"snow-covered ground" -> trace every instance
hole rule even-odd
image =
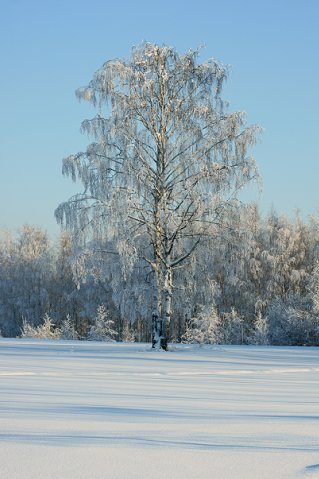
[[[170,352],[152,352],[149,345],[87,342],[18,340],[2,339],[0,343],[0,479],[180,479],[244,479],[319,478],[319,349],[313,348],[217,346],[201,348],[185,345],[174,346]]]

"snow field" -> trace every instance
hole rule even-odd
[[[149,345],[136,344],[66,341],[48,341],[0,339],[0,479],[124,479],[165,478],[180,479],[250,479],[319,478],[319,373],[318,348],[232,346],[209,346],[173,345],[168,353],[151,351]]]

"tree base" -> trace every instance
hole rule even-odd
[[[165,338],[161,338],[160,343],[161,350],[162,348],[165,351],[167,351],[168,347],[168,340]]]
[[[159,341],[156,341],[154,338],[152,341],[152,349],[163,349],[165,351],[169,350],[168,349],[168,340],[165,338],[160,338]]]

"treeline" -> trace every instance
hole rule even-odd
[[[214,237],[202,242],[187,264],[175,271],[173,312],[170,327],[170,341],[207,343],[301,345],[319,345],[319,220],[312,216],[306,223],[297,215],[292,221],[273,212],[265,219],[261,219],[256,206],[250,205],[235,211]],[[80,251],[73,251],[71,238],[64,232],[57,243],[52,244],[44,230],[26,225],[14,236],[9,232],[2,232],[0,246],[0,330],[4,337],[28,336],[130,341],[151,341],[152,272],[143,261],[130,261],[131,251],[115,249],[112,244],[96,243]]]

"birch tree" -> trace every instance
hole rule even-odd
[[[228,75],[228,68],[213,59],[199,63],[199,52],[191,50],[182,55],[170,47],[145,43],[133,49],[129,61],[118,59],[107,61],[94,75],[88,86],[78,89],[75,95],[96,107],[97,113],[95,117],[82,123],[82,130],[93,140],[85,151],[69,156],[63,160],[63,174],[82,182],[84,190],[56,208],[57,221],[69,229],[80,247],[101,238],[116,245],[116,250],[108,253],[118,253],[126,262],[134,275],[134,262],[143,262],[152,273],[152,297],[144,301],[152,301],[153,335],[153,346],[166,348],[174,291],[174,271],[181,268],[196,251],[199,244],[214,235],[229,207],[233,205],[238,192],[245,184],[257,175],[255,162],[249,152],[259,132],[259,126],[246,126],[243,112],[228,113],[228,103],[221,98],[222,87]]]

